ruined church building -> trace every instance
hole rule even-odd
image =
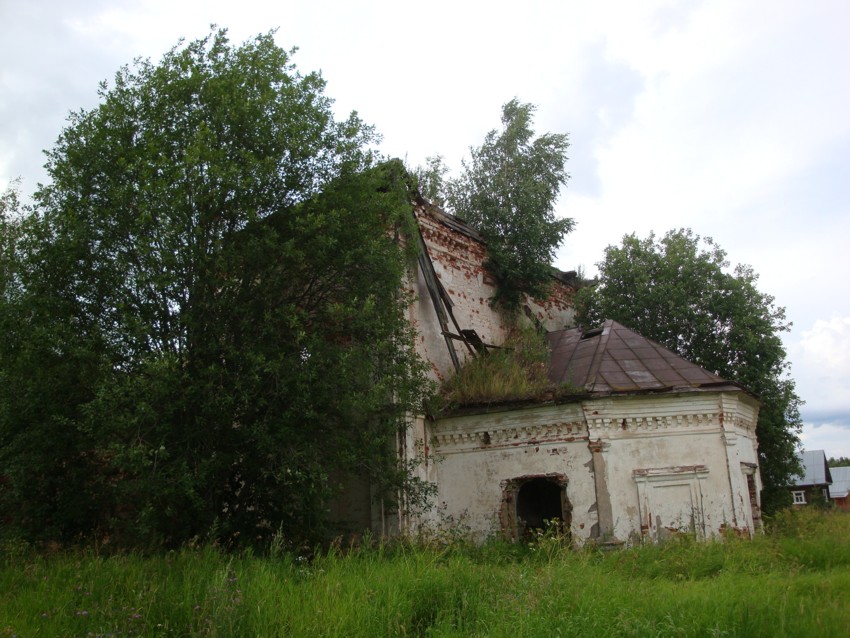
[[[333,515],[353,529],[371,528],[375,533],[409,532],[453,524],[481,539],[496,535],[517,540],[550,519],[561,520],[575,542],[617,543],[660,540],[671,534],[690,533],[701,539],[717,536],[727,530],[750,535],[760,526],[760,482],[755,431],[759,401],[740,385],[724,380],[613,321],[587,331],[573,327],[572,297],[578,283],[568,274],[556,273],[552,294],[546,300],[524,300],[523,317],[546,330],[551,354],[549,376],[554,385],[568,384],[579,393],[557,400],[517,402],[460,408],[434,418],[416,416],[399,448],[405,459],[418,459],[418,477],[437,485],[434,506],[429,511],[387,515],[362,489],[337,507]],[[438,382],[450,376],[483,344],[502,345],[509,329],[501,315],[488,304],[496,286],[484,267],[486,248],[481,236],[460,220],[421,199],[413,206],[420,233],[420,258],[408,284],[415,297],[408,314],[417,332],[417,349]]]

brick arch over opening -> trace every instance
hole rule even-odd
[[[568,533],[570,528],[572,508],[567,495],[567,477],[562,474],[537,474],[512,478],[502,482],[502,499],[499,518],[503,536],[510,540],[519,540],[529,535],[536,529],[544,528],[545,520],[557,519],[561,521],[562,529]]]

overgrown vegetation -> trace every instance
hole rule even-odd
[[[337,121],[319,73],[301,74],[270,32],[234,47],[223,30],[174,48],[157,64],[142,59],[118,72],[111,87],[103,83],[97,108],[73,113],[48,157],[49,182],[34,194],[32,206],[22,211],[14,190],[0,197],[0,483],[0,514],[4,528],[32,541],[104,541],[129,547],[176,546],[196,537],[237,546],[265,543],[279,529],[291,537],[314,538],[322,534],[327,504],[339,488],[332,477],[352,472],[375,479],[377,497],[388,497],[410,483],[396,461],[395,436],[428,389],[405,313],[410,300],[399,292],[411,257],[396,236],[412,230],[410,193],[400,161],[377,165],[370,147],[378,138],[355,114]]]
[[[459,541],[450,544],[361,546],[344,552],[333,550],[311,558],[279,552],[270,557],[224,554],[213,548],[186,549],[150,557],[133,554],[105,556],[94,550],[82,553],[35,555],[27,548],[6,547],[0,567],[0,635],[9,636],[364,636],[537,636],[782,637],[844,634],[850,606],[850,515],[833,512],[804,511],[784,513],[770,522],[768,533],[752,540],[735,538],[701,544],[684,537],[663,545],[602,552],[591,545],[576,551],[551,536],[531,545],[489,544],[479,548]]]
[[[535,137],[533,115],[536,107],[514,98],[502,106],[502,129],[489,131],[480,147],[470,147],[470,161],[463,161],[461,173],[457,178],[446,178],[448,171],[440,155],[428,158],[427,165],[416,170],[422,194],[439,205],[446,205],[451,211],[471,224],[486,239],[488,256],[486,266],[497,282],[496,294],[491,302],[509,314],[517,311],[523,294],[544,299],[551,284],[551,266],[557,249],[575,225],[573,219],[555,217],[555,205],[561,188],[570,178],[565,169],[569,144],[567,134],[548,133]]]
[[[535,329],[515,327],[502,347],[488,350],[486,354],[475,357],[467,362],[458,373],[446,381],[441,389],[440,395],[445,407],[536,399],[552,394],[556,390],[548,378],[549,352],[544,339]]]

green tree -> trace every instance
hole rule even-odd
[[[554,208],[561,186],[565,185],[568,178],[565,168],[568,140],[565,134],[545,134],[535,138],[532,126],[535,107],[514,99],[502,106],[502,131],[491,130],[480,147],[470,149],[470,162],[464,161],[461,176],[446,183],[446,200],[450,208],[479,231],[486,240],[488,249],[488,267],[498,283],[496,302],[508,309],[517,307],[523,292],[536,296],[544,295],[551,280],[551,265],[557,248],[574,225],[573,219],[556,219]]]
[[[412,173],[416,180],[417,189],[422,196],[435,205],[441,207],[446,205],[445,195],[446,179],[449,169],[445,163],[442,155],[426,157],[426,166],[420,166],[413,170]]]
[[[799,409],[801,402],[788,375],[789,365],[780,335],[791,328],[783,308],[775,306],[773,297],[757,290],[757,276],[750,267],[738,265],[730,274],[725,252],[710,239],[702,239],[690,230],[676,230],[657,240],[654,234],[642,240],[633,234],[625,236],[621,246],[609,246],[599,267],[599,285],[580,291],[577,301],[577,320],[584,325],[594,325],[607,318],[616,320],[723,378],[738,382],[759,396],[762,402],[757,429],[761,473],[764,485],[762,501],[765,510],[770,513],[788,502],[789,494],[786,487],[798,468],[797,453],[801,424]]]
[[[850,458],[842,456],[836,458],[834,457],[829,457],[828,462],[827,461],[829,467],[843,467],[850,466]]]
[[[93,340],[81,347],[91,327],[74,318],[64,321],[57,318],[71,307],[65,289],[73,275],[73,255],[68,256],[65,268],[56,262],[50,264],[38,262],[36,251],[41,255],[51,239],[38,216],[20,209],[17,191],[13,188],[3,196],[0,206],[0,278],[0,394],[0,511],[4,511],[2,532],[30,530],[45,538],[59,537],[67,530],[72,536],[88,517],[95,517],[99,503],[91,495],[90,456],[84,451],[92,447],[89,433],[77,427],[80,405],[91,396],[91,376],[101,363]],[[36,270],[43,276],[38,279],[32,276]]]
[[[20,233],[21,219],[21,208],[18,187],[20,183],[16,182],[0,195],[0,299],[5,298],[14,280],[14,268],[17,238]]]
[[[111,88],[102,84],[98,108],[73,114],[48,158],[49,184],[39,189],[16,259],[21,275],[21,293],[4,304],[3,323],[9,337],[0,349],[0,373],[8,383],[0,390],[0,459],[6,481],[0,492],[2,511],[16,512],[11,523],[27,537],[68,539],[99,532],[121,543],[178,543],[199,535],[234,542],[261,542],[278,530],[296,539],[318,534],[339,476],[355,471],[381,481],[387,495],[405,479],[395,464],[393,439],[426,390],[421,366],[414,354],[400,283],[411,255],[394,237],[412,223],[409,186],[399,161],[374,167],[368,147],[377,137],[355,114],[337,122],[319,74],[300,74],[270,33],[233,47],[223,30],[171,50],[158,65],[141,59],[119,71]]]

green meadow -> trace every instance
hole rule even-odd
[[[279,549],[266,555],[225,553],[211,546],[154,554],[110,554],[102,548],[44,551],[8,542],[3,546],[0,570],[0,636],[34,637],[153,636],[584,636],[845,636],[850,622],[850,515],[837,512],[786,512],[769,522],[766,533],[751,540],[730,537],[718,542],[696,543],[686,536],[665,543],[604,551],[591,545],[576,549],[556,535],[545,535],[531,545],[489,543],[478,547],[460,540],[397,542],[350,548],[330,548],[307,557]]]

